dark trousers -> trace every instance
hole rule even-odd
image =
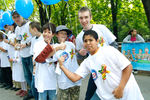
[[[92,77],[92,75],[91,73],[89,80],[87,89],[86,93],[85,100],[91,100],[91,99],[93,96],[97,88]],[[99,98],[95,100],[101,100]]]
[[[8,85],[13,86],[12,79],[12,72],[11,67],[1,67],[1,72],[2,78],[2,82]]]
[[[0,83],[3,83],[2,71],[1,66],[0,69]]]

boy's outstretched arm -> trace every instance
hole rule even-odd
[[[70,71],[66,68],[63,66],[63,63],[65,59],[62,55],[59,59],[59,64],[60,68],[65,74],[72,82],[75,82],[81,79],[82,77],[77,74]]]
[[[132,65],[131,64],[126,67],[126,68],[122,70],[122,75],[120,83],[118,87],[113,91],[114,97],[116,97],[118,99],[123,97],[123,92],[127,82],[128,82],[129,79],[132,71]]]

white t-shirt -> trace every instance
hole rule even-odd
[[[12,58],[15,52],[15,50],[14,46],[8,44],[8,54],[10,58]],[[8,40],[14,43],[16,36],[15,34],[10,31],[8,33]]]
[[[75,73],[81,76],[81,77],[85,77],[88,73],[92,73],[93,79],[97,87],[97,93],[101,100],[117,100],[112,93],[115,88],[118,87],[121,79],[122,74],[122,70],[128,66],[130,64],[131,64],[129,60],[122,54],[116,49],[110,46],[106,46],[104,47],[100,47],[96,54],[92,55],[91,55],[86,59],[83,62],[80,66]],[[132,73],[125,87],[123,97],[124,98],[118,100],[144,100],[133,74]],[[101,74],[103,71],[102,72],[102,67],[103,65],[106,66],[106,70],[109,71],[109,72],[105,74]],[[105,81],[103,78],[106,78]],[[103,75],[103,77],[101,76]]]
[[[21,39],[21,44],[25,44],[31,41],[32,37],[31,33],[29,31],[29,23],[31,22],[28,22],[22,26],[21,27],[17,26],[15,30],[16,37],[20,37]],[[20,50],[20,53],[21,57],[27,57],[31,56],[30,51],[30,46],[28,46]]]
[[[20,54],[18,50],[15,50],[13,57],[13,61],[12,74],[12,79],[17,82],[25,82],[24,73],[22,64]]]
[[[101,45],[106,46],[110,44],[115,41],[116,38],[112,33],[106,26],[99,24],[93,24],[92,30],[96,31],[99,37],[100,43]],[[77,35],[76,42],[76,49],[79,50],[83,48],[83,39],[84,31],[83,30]]]
[[[56,83],[57,85],[56,79],[55,66],[51,66],[51,64],[47,63],[40,63],[36,62],[36,66],[35,77],[35,86],[40,93],[45,91],[46,90],[56,90]],[[47,45],[44,40],[40,40],[42,41],[37,41],[39,42],[35,43],[33,50],[33,54],[34,52],[33,58],[35,59],[46,46]]]
[[[66,46],[65,50],[60,50],[56,52],[53,56],[53,61],[58,61],[58,60],[61,56],[65,56],[65,60],[64,65],[69,71],[73,72],[77,71],[76,70],[79,66],[77,62],[77,60],[75,52],[75,45],[71,42],[66,41],[66,43],[65,41]],[[65,75],[63,71],[62,70],[60,75],[58,75],[58,85],[60,89],[65,89],[75,86],[79,85],[78,86],[82,85],[81,84],[81,81],[79,81],[75,83],[74,83],[70,80],[68,79],[66,75]],[[57,68],[59,68],[59,63],[56,64],[58,65]],[[55,46],[59,45],[60,44],[55,44]]]
[[[34,55],[33,50],[35,43],[36,43],[41,40],[43,40],[43,35],[41,35],[41,36],[37,38],[36,36],[33,37],[31,41],[30,54],[33,55]]]
[[[0,51],[0,55],[1,63],[1,67],[5,68],[6,67],[10,67],[10,63],[8,59],[8,54],[9,53]],[[8,51],[8,44],[3,41],[1,42],[0,43],[0,47],[1,47],[6,50]]]

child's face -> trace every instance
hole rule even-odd
[[[36,28],[31,28],[30,26],[29,31],[32,35],[32,36],[36,36],[37,31]]]
[[[87,50],[88,51],[91,53],[95,52],[97,50],[99,41],[97,40],[93,37],[89,35],[86,35],[84,38],[84,46]]]
[[[44,30],[43,31],[43,37],[46,42],[50,42],[54,35],[55,34],[51,34],[53,33],[48,29]]]
[[[67,38],[67,32],[65,31],[59,31],[57,35],[55,36],[57,37],[59,42],[62,43],[60,42],[65,42],[65,41]]]

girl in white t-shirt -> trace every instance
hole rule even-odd
[[[14,62],[13,63],[12,73],[12,77],[15,82],[19,82],[21,85],[21,89],[18,91],[17,91],[16,95],[20,95],[22,97],[26,95],[27,95],[27,84],[24,77],[24,73],[22,64],[20,55],[20,51],[19,50],[15,50],[14,53],[13,57],[9,59],[11,60],[10,61]]]
[[[59,60],[59,65],[61,69],[62,69],[69,79],[75,82],[80,79],[85,77],[88,73],[92,73],[93,79],[97,87],[97,91],[96,91],[101,100],[144,100],[137,83],[132,73],[132,66],[129,60],[122,54],[116,49],[110,46],[102,47],[98,47],[98,36],[96,32],[92,30],[88,30],[90,31],[86,31],[83,36],[84,46],[86,49],[86,50],[90,52],[90,56],[82,62],[82,63],[75,73],[70,72],[67,68],[64,67],[63,63],[65,59],[66,58],[62,57]]]

